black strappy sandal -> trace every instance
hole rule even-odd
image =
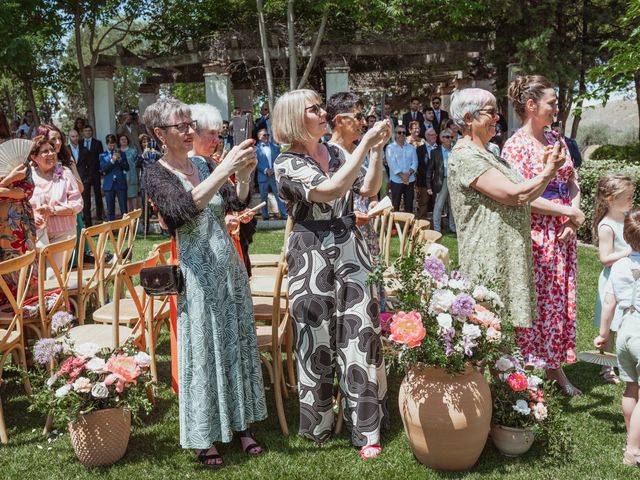
[[[203,449],[198,453],[196,457],[199,462],[205,467],[212,468],[219,468],[223,466],[224,462],[217,463],[217,459],[223,460],[222,456],[218,454],[206,454],[210,449]],[[214,463],[210,463],[213,459]]]
[[[257,441],[249,429],[243,431],[238,433],[242,447],[242,438],[248,438],[252,440],[252,443],[243,448],[245,453],[251,456],[258,456],[264,453],[264,447],[259,443]],[[257,448],[261,448],[259,452],[252,452],[252,450]]]

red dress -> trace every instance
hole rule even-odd
[[[561,242],[557,240],[566,217],[557,217],[532,213],[532,238],[534,262],[534,275],[537,298],[537,317],[530,328],[516,328],[516,341],[524,356],[532,361],[544,361],[547,368],[560,368],[562,363],[574,363],[576,342],[576,290],[577,268],[577,244],[575,240],[568,242]],[[502,157],[509,162],[512,167],[526,179],[530,179],[540,174],[543,169],[543,147],[521,129],[507,140],[502,151]],[[567,150],[567,162],[560,168],[542,196],[555,203],[570,205],[572,201],[566,184],[576,173]],[[549,144],[553,144],[556,140],[550,135],[546,136]]]

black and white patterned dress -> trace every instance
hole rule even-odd
[[[370,255],[362,235],[353,222],[349,228],[316,228],[311,221],[336,220],[353,214],[353,193],[359,193],[366,170],[362,169],[350,192],[343,197],[327,203],[309,201],[309,193],[328,178],[314,159],[306,155],[287,152],[280,155],[275,161],[274,168],[280,195],[286,203],[287,211],[296,226],[287,242],[286,257],[289,269],[289,295],[291,312],[294,324],[299,383],[300,411],[300,434],[321,444],[331,436],[333,422],[333,379],[336,372],[343,397],[344,420],[352,427],[352,443],[357,446],[379,444],[381,423],[388,418],[386,403],[387,383],[380,338],[379,307],[367,278],[371,270]],[[335,146],[329,146],[329,176],[333,175],[346,161],[342,152]]]

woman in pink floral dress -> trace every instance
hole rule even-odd
[[[571,384],[562,368],[563,363],[575,363],[576,329],[577,229],[584,220],[584,215],[579,209],[580,193],[575,170],[565,144],[567,159],[541,197],[532,202],[532,236],[537,304],[537,317],[530,328],[516,328],[517,343],[528,360],[535,363],[544,362],[548,379],[555,380],[564,393],[570,397],[583,393]],[[522,127],[503,145],[502,156],[526,179],[534,178],[543,170],[543,151],[545,146],[564,140],[548,128],[558,111],[556,94],[552,84],[545,77],[533,75],[516,78],[509,87],[509,95],[515,110],[522,122]]]

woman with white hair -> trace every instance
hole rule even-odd
[[[352,443],[359,448],[362,458],[376,457],[380,452],[380,428],[386,416],[386,378],[380,338],[379,309],[372,286],[367,281],[372,268],[368,249],[354,219],[354,193],[370,198],[380,189],[382,162],[372,161],[368,170],[362,167],[366,154],[372,149],[376,152],[371,156],[380,159],[384,145],[390,136],[390,125],[388,119],[377,123],[365,133],[359,145],[347,156],[339,149],[319,142],[327,131],[327,114],[317,93],[311,90],[295,90],[284,94],[275,105],[272,128],[275,139],[279,144],[291,144],[290,150],[277,157],[274,168],[280,196],[284,199],[289,216],[294,222],[293,232],[287,240],[286,257],[289,270],[289,298],[294,327],[299,384],[300,414],[299,434],[322,445],[331,435],[334,415],[332,407],[334,377],[337,370],[345,420],[352,426]]]
[[[252,171],[257,163],[252,139],[233,148],[221,163],[211,173],[205,161],[198,157],[188,158],[188,152],[193,148],[194,132],[199,126],[192,118],[190,108],[179,101],[162,99],[145,109],[144,120],[148,130],[162,145],[163,157],[144,171],[145,188],[162,221],[177,240],[179,265],[184,276],[186,292],[178,297],[178,323],[177,328],[180,441],[183,448],[195,449],[199,461],[206,467],[218,467],[223,464],[214,442],[231,442],[235,432],[239,435],[244,451],[250,455],[262,454],[262,449],[249,430],[249,425],[267,417],[262,376],[249,283],[246,271],[223,224],[225,212],[223,199],[219,191],[232,174],[236,175],[238,197],[247,198]]]
[[[225,221],[227,229],[246,268],[249,276],[251,276],[251,266],[248,249],[256,230],[257,221],[253,217],[253,212],[248,212],[246,208],[250,201],[250,192],[246,192],[248,197],[242,200],[238,197],[235,187],[236,183],[234,174],[229,179],[219,190],[224,200],[225,208]],[[211,170],[215,169],[221,159],[220,155],[216,155],[220,141],[219,132],[222,126],[222,120],[219,110],[212,105],[199,103],[190,105],[192,119],[198,123],[194,133],[193,150],[189,153],[190,157],[199,157],[208,164]],[[243,215],[238,221],[239,214]]]
[[[458,228],[459,256],[462,271],[473,279],[493,279],[499,286],[502,299],[516,327],[530,327],[536,316],[536,302],[530,229],[531,215],[530,202],[539,197],[566,159],[559,149],[550,147],[545,150],[544,167],[539,176],[526,181],[512,169],[506,162],[489,151],[485,146],[495,134],[495,126],[498,119],[496,99],[491,93],[482,89],[470,88],[453,93],[449,114],[464,135],[453,148],[449,161],[448,185],[454,214]]]

